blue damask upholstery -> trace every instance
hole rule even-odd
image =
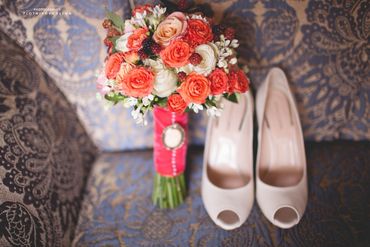
[[[202,171],[202,148],[190,148],[187,173],[189,193],[184,204],[173,210],[161,210],[152,205],[151,200],[153,165],[151,150],[103,154],[94,165],[87,186],[87,194],[84,200],[73,246],[84,246],[88,247],[101,246],[214,246],[247,247],[251,246],[262,247],[280,246],[303,247],[328,247],[369,246],[370,242],[369,230],[370,194],[370,142],[349,142],[342,141],[338,142],[306,143],[309,190],[308,204],[304,216],[298,225],[288,230],[283,230],[273,226],[262,214],[256,202],[248,220],[238,230],[226,231],[216,226],[208,216],[203,206],[200,194],[200,187]]]
[[[286,72],[297,100],[306,140],[324,140],[347,139],[359,140],[370,139],[370,72],[369,59],[370,55],[368,18],[370,9],[368,1],[338,1],[324,0],[320,1],[274,0],[222,0],[212,1],[198,0],[210,3],[218,19],[237,28],[237,38],[242,42],[239,51],[243,63],[249,65],[252,84],[256,90],[270,67],[279,66]],[[105,111],[104,104],[95,98],[94,75],[100,68],[106,52],[102,42],[105,32],[101,26],[105,6],[127,18],[130,11],[128,0],[82,1],[41,0],[19,1],[4,0],[0,8],[0,27],[29,52],[51,76],[66,95],[75,105],[80,118],[89,133],[101,149],[112,150],[143,148],[152,147],[152,133],[151,120],[148,127],[136,126],[128,111],[118,106]],[[206,122],[206,114],[191,114],[190,138],[194,144],[203,144]],[[33,8],[52,7],[61,8],[64,15],[58,16],[29,14]],[[153,3],[149,0],[135,0],[136,4]]]
[[[26,54],[0,31],[0,246],[83,246],[326,246],[369,246],[370,179],[369,160],[370,142],[338,141],[334,142],[306,143],[309,183],[309,201],[306,213],[300,224],[289,230],[281,230],[272,225],[264,218],[256,204],[246,223],[237,230],[228,232],[216,227],[206,214],[201,201],[200,192],[202,148],[190,148],[187,173],[189,193],[185,203],[175,210],[160,210],[152,205],[150,198],[153,172],[152,150],[110,153],[105,153],[93,164],[98,151],[85,132],[76,114],[75,110],[96,143],[108,150],[142,148],[151,146],[152,129],[135,126],[127,112],[117,107],[105,113],[95,98],[93,76],[105,54],[101,41],[104,34],[100,26],[104,6],[119,10],[123,16],[129,5],[123,1],[32,0],[28,1],[16,1],[4,0],[0,5],[0,29],[24,48]],[[280,66],[286,71],[297,99],[306,139],[369,139],[369,36],[368,17],[370,12],[367,1],[270,1],[218,0],[210,2],[218,17],[224,17],[224,22],[236,24],[242,45],[240,49],[243,60],[251,69],[253,88],[257,88],[269,68],[273,66]],[[192,115],[191,135],[195,143],[202,143],[205,127],[204,115]],[[37,16],[26,14],[24,10],[63,5],[66,16]],[[58,88],[63,91],[74,106],[67,101]]]
[[[74,236],[74,230],[77,222],[87,178],[97,152],[95,147],[79,121],[73,107],[56,86],[53,80],[19,47],[14,44],[4,33],[0,31],[0,246],[30,247],[55,246],[69,246]]]

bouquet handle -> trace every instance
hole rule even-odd
[[[155,173],[152,197],[153,203],[157,205],[161,208],[175,208],[183,202],[186,195],[186,188],[184,174],[186,163],[186,157],[188,140],[187,136],[188,128],[188,117],[187,113],[175,113],[161,107],[155,107],[153,111],[154,117],[154,148],[153,152],[154,156],[154,161]]]

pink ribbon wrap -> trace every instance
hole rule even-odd
[[[170,177],[174,177],[184,172],[186,163],[186,156],[188,140],[187,136],[188,132],[188,113],[183,113],[181,114],[169,111],[165,108],[159,107],[155,107],[153,111],[154,121],[154,163],[156,172],[162,176]],[[179,147],[171,150],[164,145],[162,138],[163,130],[167,127],[176,123],[178,124],[183,128],[185,132],[184,140],[183,144]]]

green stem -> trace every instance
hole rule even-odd
[[[153,185],[154,183],[152,198],[153,203],[161,208],[174,208],[180,205],[184,200],[186,193],[186,188],[185,184],[184,173],[174,177],[168,177],[162,176],[156,173],[154,177]]]

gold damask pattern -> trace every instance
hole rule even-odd
[[[44,71],[19,47],[14,44],[4,33],[0,32],[0,246],[38,247],[47,246],[69,246],[74,235],[74,231],[78,218],[87,176],[97,151],[78,120],[74,109]]]
[[[368,165],[370,161],[370,142],[342,142],[333,143],[306,143],[308,166],[309,198],[306,212],[299,225],[289,230],[278,229],[268,222],[259,209],[256,203],[247,221],[237,230],[225,231],[217,227],[211,220],[204,209],[200,194],[200,187],[202,172],[202,161],[203,149],[191,148],[189,154],[187,174],[189,193],[184,204],[173,210],[161,210],[152,205],[150,197],[152,186],[152,151],[137,151],[102,155],[94,165],[87,186],[87,192],[82,208],[73,246],[85,247],[104,246],[208,246],[213,247],[217,246],[244,247],[253,246],[260,247],[283,246],[318,247],[365,246],[370,243],[368,232],[368,212],[370,212],[370,171]]]
[[[354,1],[320,0],[257,0],[205,1],[198,1],[210,3],[219,19],[223,19],[224,23],[237,26],[237,36],[241,43],[239,50],[241,56],[250,68],[253,87],[257,89],[270,68],[276,66],[281,67],[287,75],[296,97],[306,139],[321,140],[346,139],[370,139],[370,21],[370,10],[369,1],[363,0]]]

